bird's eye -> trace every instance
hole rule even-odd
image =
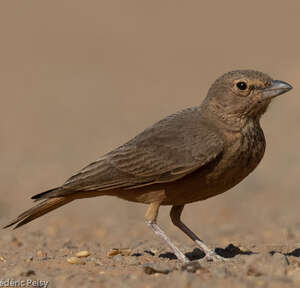
[[[246,90],[247,88],[247,83],[243,81],[241,81],[237,83],[236,86],[237,86],[239,90]]]

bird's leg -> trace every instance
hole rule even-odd
[[[145,216],[147,225],[153,230],[155,234],[156,234],[164,240],[165,240],[170,247],[171,248],[178,259],[185,263],[189,262],[188,258],[174,245],[165,233],[156,223],[156,221],[160,205],[160,202],[155,202],[151,203],[147,211]]]
[[[206,255],[205,258],[210,261],[215,260],[219,260],[224,259],[218,255],[211,249],[206,246],[203,242],[203,241],[198,238],[196,234],[195,234],[181,221],[180,217],[184,207],[184,205],[179,205],[181,206],[173,206],[170,212],[170,217],[174,225],[178,227],[181,230],[188,236],[204,251]]]

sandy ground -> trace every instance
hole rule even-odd
[[[277,199],[266,204],[263,197],[250,197],[245,201],[236,201],[238,190],[218,198],[190,206],[184,214],[184,218],[205,241],[215,248],[217,253],[228,259],[223,263],[211,263],[203,259],[203,253],[168,222],[167,209],[162,209],[160,223],[191,260],[199,261],[199,266],[186,267],[185,270],[168,247],[153,235],[143,222],[143,209],[124,202],[104,198],[71,205],[72,207],[58,211],[19,231],[1,233],[1,275],[2,279],[49,281],[50,287],[161,287],[161,285],[170,285],[179,287],[300,287],[300,223],[296,216],[297,204],[283,206]],[[67,261],[79,251],[88,251],[91,255],[83,259],[77,264],[71,264]],[[131,255],[108,257],[111,248],[130,249]]]
[[[268,73],[275,78],[290,82],[295,90],[276,100],[262,120],[267,140],[267,152],[260,166],[240,185],[220,196],[187,206],[183,213],[184,222],[219,254],[228,260],[218,263],[207,262],[200,251],[184,234],[170,223],[168,206],[160,210],[159,223],[180,248],[192,259],[199,262],[198,266],[182,267],[166,245],[160,241],[144,223],[145,206],[105,197],[74,202],[18,230],[0,230],[0,286],[5,286],[8,281],[41,281],[24,283],[29,287],[49,281],[49,287],[193,287],[300,287],[300,263],[299,174],[300,168],[299,105],[298,88],[300,81],[300,41],[298,36],[300,7],[297,1],[272,5],[267,2],[253,1],[248,5],[241,5],[234,1],[144,1],[139,0],[81,1],[4,1],[0,3],[0,32],[1,36],[0,59],[0,122],[1,148],[0,219],[3,225],[18,214],[31,206],[30,196],[60,184],[80,168],[133,137],[137,133],[161,118],[182,108],[200,104],[211,82],[222,73],[237,68],[252,68]],[[87,251],[91,254],[74,265],[67,261],[79,251]],[[109,257],[108,253],[112,248],[127,249],[129,255]],[[11,282],[9,286],[19,286],[24,282]]]

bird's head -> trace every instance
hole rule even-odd
[[[213,83],[203,104],[203,105],[207,106],[225,120],[242,119],[247,119],[251,118],[258,119],[266,110],[273,98],[291,90],[292,86],[284,81],[274,80],[271,77],[264,73],[252,70],[236,70],[225,74],[219,78]]]

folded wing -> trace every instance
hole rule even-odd
[[[222,139],[215,129],[209,126],[207,122],[202,117],[198,107],[183,110],[166,118],[155,124],[138,135],[130,141],[107,154],[97,161],[90,164],[66,181],[64,185],[50,195],[46,195],[52,197],[63,196],[67,194],[86,191],[102,191],[114,189],[133,189],[142,186],[175,181],[200,168],[204,165],[215,159],[223,150],[223,143]]]

